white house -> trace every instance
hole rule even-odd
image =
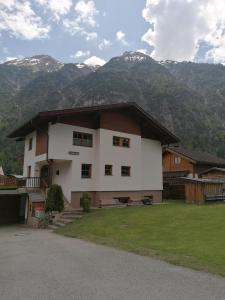
[[[13,138],[25,138],[23,177],[40,178],[40,182],[50,185],[55,183],[61,185],[66,200],[76,209],[80,206],[80,199],[82,192],[86,191],[90,193],[93,206],[101,206],[113,204],[116,198],[122,201],[127,199],[131,200],[139,200],[145,197],[151,197],[156,202],[161,202],[163,185],[162,178],[162,145],[167,145],[178,142],[177,138],[136,104],[132,103],[121,103],[117,104],[105,105],[42,112],[9,135]]]

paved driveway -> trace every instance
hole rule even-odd
[[[99,300],[124,299],[135,300],[148,299],[153,300],[157,299],[162,300],[205,299],[203,300],[225,299],[225,280],[219,277],[174,266],[152,259],[74,239],[58,236],[46,230],[34,230],[17,227],[0,228],[0,300],[33,300],[65,300],[70,299]]]

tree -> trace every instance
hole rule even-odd
[[[45,210],[46,212],[59,211],[59,212],[63,211],[64,207],[63,191],[62,190],[61,186],[56,184],[53,184],[49,189],[47,195],[46,203],[45,206]]]

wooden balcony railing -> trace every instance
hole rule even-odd
[[[5,188],[5,189],[9,188],[13,188],[17,187],[17,179],[15,177],[9,176],[0,176],[0,189]]]
[[[0,189],[21,188],[29,188],[27,189],[36,188],[40,188],[44,190],[46,190],[47,189],[49,185],[48,180],[44,179],[46,178],[37,177],[33,177],[17,178],[9,176],[0,176]]]

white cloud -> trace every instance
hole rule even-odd
[[[95,16],[98,15],[99,11],[97,10],[95,6],[95,2],[91,0],[90,1],[80,0],[76,3],[75,7],[75,11],[76,11],[78,16],[77,18],[77,22],[80,23],[86,24],[95,28],[96,24]]]
[[[97,65],[101,66],[105,64],[106,62],[105,60],[100,58],[96,56],[93,56],[89,58],[84,61],[85,64],[93,66],[97,66]]]
[[[138,49],[137,52],[147,55],[147,49]]]
[[[90,51],[89,50],[85,51],[79,50],[73,55],[70,56],[75,59],[88,56],[90,55]]]
[[[98,46],[99,50],[103,50],[110,47],[112,44],[109,40],[105,39],[103,39]]]
[[[34,11],[32,10],[31,5],[29,1],[17,0],[12,0],[6,1],[0,0],[0,32],[5,31],[18,38],[29,40],[38,39],[47,37],[50,30],[50,26],[44,26],[40,17],[36,15]]]
[[[119,31],[116,33],[116,37],[119,42],[121,42],[124,46],[128,45],[128,44],[125,38],[125,33],[121,31]]]
[[[95,2],[91,0],[90,1],[80,0],[76,3],[76,4],[74,8],[76,14],[73,19],[65,19],[63,22],[65,29],[73,35],[79,34],[79,35],[84,37],[87,41],[95,40],[98,36],[97,32],[93,31],[93,28],[97,26],[96,18],[95,18],[99,13],[95,6]]]
[[[221,0],[146,0],[146,5],[142,13],[143,17],[150,25],[149,30],[143,35],[142,40],[155,48],[152,54],[156,59],[168,59],[181,61],[184,60],[193,60],[197,53],[202,42],[206,42],[212,48],[206,55],[206,59],[209,58],[215,62],[225,62],[225,37],[224,33],[225,29],[225,1]]]
[[[68,14],[72,6],[72,0],[36,0],[36,2],[42,6],[43,6],[44,9],[49,9],[53,14],[56,19],[59,20],[62,15],[64,15]]]
[[[64,28],[72,35],[74,35],[78,34],[86,39],[87,41],[96,40],[98,36],[97,32],[89,32],[83,27],[78,24],[76,20],[74,21],[68,20],[70,19],[65,19],[63,22]]]
[[[81,35],[83,35],[87,41],[96,40],[98,36],[99,35],[95,32],[89,32],[83,31]]]

